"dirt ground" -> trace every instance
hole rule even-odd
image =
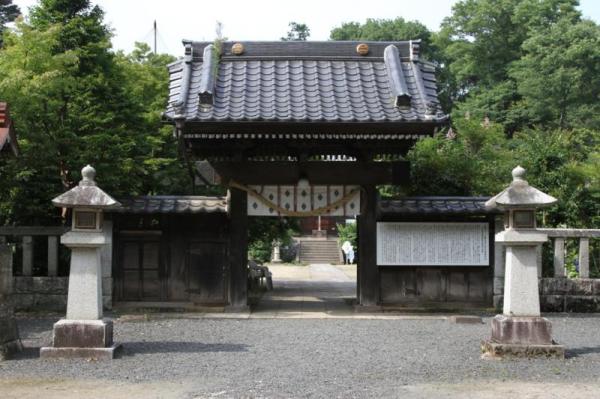
[[[232,398],[226,390],[198,396],[194,394],[193,384],[189,382],[127,383],[99,380],[78,380],[15,379],[11,380],[0,380],[0,396],[5,399],[39,399],[41,395],[45,399],[85,398],[90,399],[127,399],[188,398],[192,399],[209,398]],[[407,398],[445,398],[468,399],[495,399],[500,397],[508,399],[564,399],[596,399],[600,397],[600,384],[562,383],[535,383],[504,381],[492,381],[486,382],[478,381],[453,384],[430,384],[406,385],[398,389],[398,397]]]

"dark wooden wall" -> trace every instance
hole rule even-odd
[[[115,222],[115,236],[113,274],[115,280],[114,301],[191,302],[201,304],[226,304],[228,295],[227,277],[229,268],[228,257],[228,247],[229,223],[226,214],[192,214],[188,215],[118,215],[113,218]]]
[[[488,222],[490,226],[490,266],[448,266],[444,267],[434,266],[379,266],[380,300],[381,305],[394,305],[441,308],[488,307],[493,306],[494,222],[493,217],[481,216],[442,216],[438,217],[424,216],[417,216],[403,217],[399,215],[390,217],[381,218],[380,221],[393,222],[412,222],[416,221],[443,222]]]
[[[410,305],[424,305],[439,306],[443,303],[454,304],[461,307],[466,305],[479,306],[492,306],[493,294],[493,279],[491,267],[410,267],[387,267],[380,267],[380,285],[381,303],[385,305],[389,304]]]

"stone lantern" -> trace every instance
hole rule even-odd
[[[72,229],[61,237],[61,243],[71,249],[70,269],[66,318],[59,321],[54,325],[52,346],[41,348],[40,357],[77,357],[101,359],[112,359],[118,346],[113,343],[113,326],[111,320],[103,319],[102,282],[100,251],[107,242],[102,229],[103,210],[119,207],[120,203],[107,194],[96,185],[94,168],[88,165],[81,170],[82,178],[78,186],[52,200],[54,206],[72,209]]]
[[[535,214],[536,210],[557,203],[556,199],[529,185],[525,178],[525,170],[518,165],[512,172],[513,180],[509,187],[486,202],[486,208],[505,210],[505,230],[496,234],[495,240],[506,248],[503,314],[493,317],[491,339],[484,342],[483,349],[487,356],[551,356],[564,357],[564,347],[555,343],[552,338],[550,321],[540,316],[537,262],[537,248],[548,240],[548,235],[537,229]]]

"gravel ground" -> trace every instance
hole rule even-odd
[[[383,397],[438,397],[452,389],[458,389],[456,384],[479,387],[509,381],[548,389],[551,385],[580,386],[591,391],[590,398],[600,397],[600,316],[551,317],[555,339],[568,347],[568,358],[564,360],[536,360],[502,361],[480,359],[479,342],[490,334],[489,318],[481,325],[456,325],[443,320],[266,319],[262,320],[218,319],[188,319],[178,318],[143,321],[116,321],[114,338],[125,346],[119,360],[107,362],[56,360],[39,360],[37,348],[50,343],[54,318],[20,319],[21,336],[28,349],[17,358],[0,364],[0,397],[5,398],[20,391],[12,388],[28,382],[34,386],[39,381],[83,381],[93,387],[104,381],[111,381],[116,388],[138,384],[145,393],[144,397],[312,397],[316,398]],[[124,397],[136,397],[124,388],[120,391]],[[570,398],[577,398],[576,392],[571,392]],[[19,397],[36,397],[19,394]]]

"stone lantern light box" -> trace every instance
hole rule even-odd
[[[95,169],[88,165],[81,170],[82,179],[77,186],[52,200],[53,204],[58,207],[72,209],[72,229],[61,237],[61,243],[71,249],[71,258],[66,318],[54,323],[53,346],[41,348],[40,355],[44,357],[78,357],[102,359],[112,359],[118,346],[112,342],[113,325],[111,320],[103,319],[102,305],[102,284],[100,250],[108,242],[102,227],[102,215],[104,210],[118,207],[122,205],[98,187],[94,179],[96,174]]]

